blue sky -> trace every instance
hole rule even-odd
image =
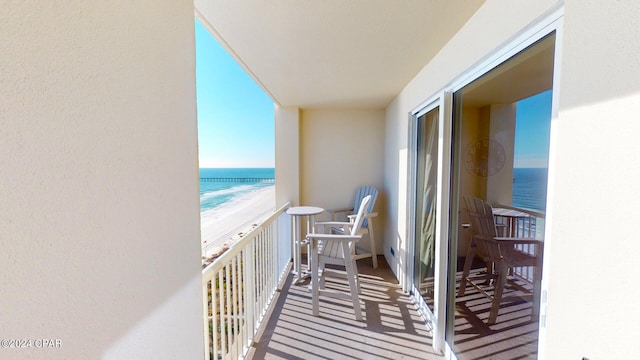
[[[196,79],[198,122],[199,157],[201,168],[232,167],[274,167],[275,150],[274,123],[274,103],[262,90],[227,53],[197,20],[195,26],[196,38]]]
[[[516,108],[516,131],[514,155],[514,167],[521,168],[536,168],[547,167],[548,163],[548,155],[551,111],[552,95],[552,91],[549,90],[518,102]]]

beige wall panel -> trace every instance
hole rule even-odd
[[[465,124],[461,130],[461,149],[467,149],[475,140],[488,136],[490,119],[489,118],[489,106],[481,108],[473,107],[462,108],[462,118]],[[470,171],[466,170],[464,162],[460,168],[460,172],[459,187],[461,196],[471,196],[481,198],[486,198],[487,178],[476,175]],[[472,234],[469,230],[460,226],[458,234],[457,254],[462,257],[466,253]],[[467,205],[461,202],[459,214],[460,217],[459,224],[470,224],[470,220],[467,212],[461,210]],[[466,156],[463,152],[462,157]]]
[[[195,84],[193,3],[186,1],[90,2],[77,0],[64,2],[20,1],[3,2],[0,26],[0,145],[0,236],[2,240],[0,287],[0,320],[3,338],[28,339],[60,339],[61,348],[0,349],[1,359],[45,358],[50,359],[195,359],[203,357],[203,337]]]
[[[279,208],[289,201],[294,206],[299,204],[300,188],[300,173],[299,134],[300,112],[298,108],[283,108],[276,105],[274,113],[275,121],[275,154],[276,188],[276,208]]]
[[[345,208],[353,205],[355,190],[360,185],[375,185],[379,190],[379,194],[374,210],[384,213],[385,204],[387,195],[383,190],[384,150],[384,110],[305,110],[302,115],[301,130],[301,204],[319,206],[326,209]],[[381,221],[376,221],[377,241],[382,244],[382,232]]]
[[[593,359],[623,359],[637,357],[640,352],[637,336],[640,331],[640,314],[638,310],[637,261],[636,254],[640,253],[640,242],[637,235],[640,164],[638,145],[640,101],[640,19],[640,3],[633,0],[610,2],[565,0],[564,32],[562,54],[560,106],[557,128],[554,174],[551,180],[554,185],[549,211],[552,215],[550,226],[551,244],[546,250],[549,286],[544,353],[548,359],[588,358]]]
[[[487,194],[486,199],[492,204],[501,204],[510,205],[512,200],[513,174],[514,155],[516,120],[516,104],[507,104],[503,105],[490,105],[490,132],[489,136],[498,142],[504,148],[504,164],[500,170],[494,175],[487,178]],[[498,159],[492,159],[494,162]]]

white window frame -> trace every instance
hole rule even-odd
[[[449,220],[450,180],[452,135],[452,94],[489,72],[532,44],[555,31],[555,45],[552,96],[552,113],[551,118],[547,194],[547,208],[545,224],[545,240],[544,255],[545,263],[543,270],[541,287],[542,291],[538,343],[538,359],[544,359],[544,348],[546,332],[546,300],[548,289],[548,279],[550,256],[549,250],[553,241],[551,230],[553,226],[552,208],[554,193],[555,156],[557,145],[557,121],[559,105],[562,41],[564,8],[561,2],[531,25],[521,31],[504,44],[454,79],[441,90],[418,105],[410,113],[409,144],[411,150],[409,154],[410,168],[409,187],[407,203],[409,207],[407,224],[410,231],[408,240],[409,249],[404,281],[404,288],[412,287],[414,300],[421,295],[413,288],[415,236],[414,230],[416,213],[415,204],[416,190],[417,134],[416,121],[419,116],[440,106],[438,157],[438,190],[437,195],[438,213],[436,219],[435,299],[433,314],[426,306],[420,310],[430,324],[433,334],[433,350],[444,352],[446,359],[457,359],[453,350],[445,340],[446,311],[447,301],[446,293],[448,260],[447,247]]]

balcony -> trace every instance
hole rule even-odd
[[[361,302],[364,310],[365,322],[356,321],[350,303],[335,299],[321,298],[321,312],[319,317],[311,316],[311,298],[308,288],[308,281],[294,284],[289,273],[291,253],[291,224],[289,216],[284,213],[288,206],[284,206],[215,261],[203,270],[203,279],[205,319],[207,359],[268,358],[381,358],[394,359],[401,355],[408,359],[443,358],[433,352],[429,331],[408,295],[404,293],[381,256],[379,269],[373,269],[370,261],[360,261],[358,265],[361,279]],[[346,288],[346,283],[327,281],[327,287]]]
[[[357,322],[350,301],[321,297],[319,318],[312,316],[309,280],[294,284],[291,273],[291,218],[285,214],[287,204],[275,212],[273,216],[249,233],[213,263],[203,270],[205,326],[206,359],[213,359],[343,359],[347,358],[366,359],[445,359],[432,349],[432,334],[408,294],[404,293],[393,273],[380,255],[378,269],[373,269],[370,258],[358,261],[361,284],[360,302],[365,321]],[[472,291],[456,302],[455,332],[459,359],[492,357],[493,358],[536,357],[538,321],[531,318],[531,299],[519,292],[517,288],[509,288],[498,323],[489,327],[482,320],[488,313],[487,301]],[[327,281],[327,287],[349,291],[345,281]],[[521,280],[521,287],[532,286],[525,280]]]

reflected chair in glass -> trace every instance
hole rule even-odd
[[[539,308],[540,294],[540,283],[542,267],[542,253],[543,241],[532,238],[508,237],[497,236],[496,227],[492,207],[481,199],[470,197],[464,198],[471,223],[471,227],[474,233],[467,251],[461,280],[457,295],[459,297],[464,296],[468,284],[474,287],[481,293],[492,300],[487,324],[495,324],[500,307],[505,286],[510,269],[517,267],[523,267],[530,266],[534,267],[532,316],[537,317]],[[493,279],[493,294],[489,293],[480,285],[471,280],[469,275],[474,257],[478,257],[482,260],[493,265],[493,274],[488,274]],[[528,244],[532,250],[528,252],[521,251],[516,245]]]

